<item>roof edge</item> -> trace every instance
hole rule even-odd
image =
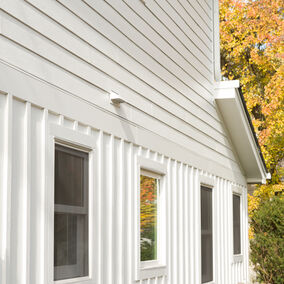
[[[244,111],[245,109],[246,116],[250,126],[252,134],[256,144],[258,152],[262,161],[264,167],[267,173],[269,173],[268,172],[264,157],[260,147],[258,139],[253,125],[252,122],[250,115],[248,111],[245,99],[242,91],[241,86],[239,86],[238,91],[238,93],[240,97],[241,101],[243,105]]]
[[[255,130],[253,126],[251,118],[247,108],[246,103],[241,87],[239,80],[233,80],[229,81],[222,81],[216,82],[215,87],[215,100],[221,112],[222,116],[227,112],[225,105],[229,103],[229,105],[234,107],[235,111],[237,111],[247,130],[245,131],[252,148],[251,148],[254,153],[255,158],[257,162],[257,166],[261,174],[262,175],[254,178],[253,176],[247,177],[247,183],[265,183],[266,179],[270,179],[270,173],[268,172],[266,164],[259,144]],[[227,120],[229,119],[229,122],[225,121],[225,124],[229,123],[229,129],[231,124],[230,119],[227,115]],[[230,134],[233,129],[229,130]]]

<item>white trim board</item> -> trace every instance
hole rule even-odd
[[[215,99],[219,109],[223,117],[224,122],[228,130],[241,163],[242,168],[244,169],[248,184],[249,183],[265,183],[269,176],[266,171],[265,166],[261,158],[261,153],[259,153],[258,147],[253,136],[254,134],[246,114],[238,89],[240,85],[238,81],[225,81],[216,83],[215,90]]]

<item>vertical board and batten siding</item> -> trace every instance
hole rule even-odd
[[[245,225],[242,243],[244,251],[244,262],[233,263],[232,252],[232,186],[237,186],[243,191],[242,224],[247,224],[246,203],[246,188],[181,162],[92,127],[42,108],[8,95],[0,94],[1,136],[0,153],[6,153],[0,164],[1,191],[1,260],[6,260],[1,265],[2,284],[42,284],[46,278],[44,253],[47,229],[45,225],[45,206],[48,206],[45,199],[46,153],[46,139],[48,124],[53,123],[93,137],[96,141],[96,157],[93,172],[95,179],[95,238],[91,240],[96,256],[93,265],[96,283],[101,284],[163,284],[200,283],[200,178],[207,177],[214,181],[213,197],[214,247],[214,265],[215,283],[225,284],[242,282],[247,279],[247,237],[247,229]],[[168,275],[134,282],[135,268],[135,222],[136,214],[135,179],[137,168],[137,155],[167,165],[166,184],[166,216],[167,240],[166,244]]]

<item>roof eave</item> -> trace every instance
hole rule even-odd
[[[239,81],[223,81],[216,83],[215,90],[215,100],[222,115],[225,124],[228,130],[233,144],[245,173],[247,179],[247,183],[266,183],[266,179],[270,179],[270,174],[268,173],[262,153],[250,118],[240,86]]]

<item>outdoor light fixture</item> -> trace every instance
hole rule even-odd
[[[109,95],[110,99],[110,102],[115,105],[118,106],[122,103],[126,102],[125,101],[120,95],[112,91],[111,91]]]

